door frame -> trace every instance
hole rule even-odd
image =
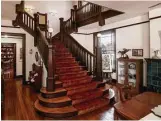
[[[23,57],[22,62],[22,74],[23,84],[26,84],[26,34],[22,33],[17,33],[5,32],[1,32],[1,35],[13,36],[17,36],[22,37],[22,53]],[[15,71],[14,73],[16,73]]]

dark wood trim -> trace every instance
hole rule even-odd
[[[75,32],[72,34],[77,34],[86,35],[90,35],[90,33],[83,33]]]
[[[22,65],[23,69],[22,68],[23,78],[23,84],[26,84],[26,34],[20,33],[15,33],[5,32],[1,32],[1,35],[14,36],[18,36],[22,37],[22,42],[23,56],[23,61]]]
[[[161,4],[161,3],[160,3],[153,5],[148,8],[151,8],[156,7],[157,6]]]
[[[157,16],[155,17],[148,19],[151,20],[161,18],[161,16]]]
[[[11,26],[5,25],[1,25],[1,27],[10,28],[21,28],[19,27]]]
[[[102,32],[114,30],[127,27],[133,26],[141,24],[148,23],[150,21],[143,21],[145,22],[141,22],[133,24],[122,26],[109,29],[96,32],[90,33],[91,34],[97,33],[95,34]]]

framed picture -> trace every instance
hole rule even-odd
[[[143,49],[132,49],[132,56],[138,56],[142,57],[143,55]]]
[[[111,58],[110,54],[102,54],[102,68],[103,72],[112,72],[112,67]]]

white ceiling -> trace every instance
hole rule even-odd
[[[142,15],[148,12],[149,11],[149,7],[153,6],[159,3],[161,3],[161,1],[89,1],[112,9],[113,9],[125,12],[125,14],[120,15],[107,19],[106,20],[106,24],[108,24],[135,17],[139,15]],[[58,26],[60,17],[64,17],[65,19],[69,18],[70,14],[70,9],[72,8],[73,4],[73,2],[71,1],[26,1],[26,5],[35,7],[34,12],[39,12],[46,13],[52,11],[57,11],[58,13],[56,17],[50,17],[52,18],[50,20],[56,25],[52,26],[58,30],[59,28]],[[15,5],[21,2],[20,1],[20,0],[16,1],[2,1],[1,4],[1,15],[2,19],[14,20],[16,16],[15,11]],[[80,28],[84,29],[89,29],[93,28],[98,27],[98,23],[94,23],[83,27]]]
[[[153,6],[159,3],[161,3],[161,1],[89,1],[109,8],[113,8],[112,9],[124,12],[125,13],[120,15],[107,19],[106,19],[105,23],[108,24],[116,22],[127,19],[132,18],[137,16],[147,14],[150,9],[149,7]],[[90,29],[98,27],[98,22],[92,24],[82,27],[80,28],[82,29]]]

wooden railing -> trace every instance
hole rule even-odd
[[[75,31],[77,31],[77,24],[76,20],[77,22],[76,17],[76,12],[77,6],[75,5],[72,7],[75,9],[71,9],[71,16],[68,20],[63,22],[64,30],[66,32],[70,34],[71,33]]]
[[[77,22],[79,23],[81,21],[87,20],[88,19],[99,14],[100,14],[101,10],[102,10],[102,6],[101,6],[91,3],[88,2],[88,3],[78,8],[76,12],[77,18]]]
[[[75,40],[72,36],[65,32],[64,35],[64,41],[62,41],[67,48],[69,49],[72,54],[76,59],[77,60],[79,61],[81,65],[85,66],[87,71],[92,75],[95,75],[96,62],[95,58],[96,59],[95,55],[93,54],[85,48]]]
[[[48,37],[47,32],[46,30],[45,32],[45,36],[42,32],[39,27],[38,20],[38,15],[36,14],[34,14],[34,17],[33,17],[26,12],[24,10],[24,1],[21,1],[21,3],[16,5],[16,11],[17,15],[16,20],[13,21],[13,25],[15,26],[18,25],[28,32],[29,33],[34,37],[34,43],[36,47],[37,47],[42,59],[47,70],[48,75],[47,76],[47,91],[54,91],[55,87],[55,78],[54,80],[55,69],[52,68],[55,68],[55,56],[52,45],[51,38],[47,40],[46,37]]]

